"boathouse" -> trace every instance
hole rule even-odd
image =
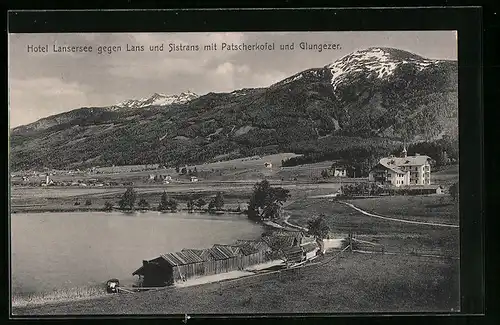
[[[304,243],[302,232],[283,233],[264,237],[260,240],[239,240],[231,245],[216,244],[207,249],[184,249],[178,252],[164,254],[150,261],[143,261],[143,265],[132,274],[138,275],[144,287],[152,287],[169,285],[192,278],[246,269],[251,266],[261,264],[272,260],[283,259],[292,264],[314,256],[319,247],[316,243]]]
[[[222,245],[216,244],[211,248],[204,250],[201,257],[205,262],[205,274],[207,275],[225,273],[237,270],[239,269],[240,262],[241,250],[237,247],[226,245]]]
[[[150,287],[170,285],[179,281],[184,281],[190,278],[205,275],[205,270],[204,261],[198,254],[191,252],[177,252],[164,254],[159,257],[149,261],[143,261],[143,266],[134,272],[133,275],[137,275],[143,279],[142,285],[146,287]]]

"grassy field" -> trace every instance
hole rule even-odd
[[[201,165],[198,170],[210,171],[211,179],[193,183],[181,183],[162,186],[135,186],[139,199],[143,198],[156,207],[164,190],[184,208],[188,197],[209,199],[222,191],[227,209],[248,201],[254,184],[265,176],[271,178],[274,184],[290,189],[291,197],[285,209],[291,214],[289,221],[307,227],[307,220],[315,215],[324,214],[333,236],[355,233],[357,238],[385,245],[385,251],[398,255],[365,254],[344,252],[340,257],[324,265],[305,268],[299,274],[285,273],[280,276],[273,274],[217,284],[208,284],[186,288],[172,288],[164,291],[114,295],[87,300],[47,304],[35,307],[15,307],[13,313],[30,315],[51,314],[145,314],[246,313],[373,312],[458,311],[459,260],[451,258],[459,256],[459,229],[402,223],[369,217],[335,200],[323,198],[315,199],[308,197],[334,193],[341,185],[334,180],[322,184],[311,181],[315,172],[327,167],[330,162],[279,169],[281,155],[253,160],[243,160]],[[12,206],[18,211],[64,209],[101,209],[106,201],[117,202],[126,188],[12,188]],[[458,205],[447,195],[397,196],[347,200],[361,209],[377,214],[401,219],[454,224],[458,223]],[[458,170],[455,166],[433,173],[433,182],[445,185],[457,182]],[[112,176],[118,179],[142,179],[151,172],[124,171]],[[446,258],[416,256],[412,253],[440,255]],[[273,169],[267,169],[262,165],[266,161],[272,161]],[[84,207],[84,201],[91,199],[92,206]],[[298,177],[296,182],[287,178]],[[81,205],[75,206],[74,201],[79,201]],[[75,295],[67,294],[69,300]]]
[[[106,201],[110,201],[116,205],[125,191],[126,187],[94,188],[34,187],[12,187],[11,192],[11,208],[13,212],[38,211],[69,211],[73,210],[86,211],[98,210],[103,208]],[[162,193],[165,191],[183,207],[190,198],[197,199],[202,198],[207,202],[219,192],[223,193],[225,205],[228,209],[248,202],[255,183],[250,181],[233,183],[217,182],[203,182],[184,184],[172,184],[156,186],[134,186],[137,193],[137,202],[144,197],[152,207],[159,204]],[[276,186],[281,186],[290,190],[291,200],[302,198],[312,195],[328,194],[336,191],[340,185],[336,183],[310,184],[275,181]],[[92,206],[84,206],[86,200],[91,200]],[[75,207],[75,202],[79,202],[81,204]]]
[[[436,222],[454,224],[459,224],[458,202],[453,201],[449,195],[430,195],[426,196],[401,196],[359,199],[349,200],[350,203],[366,211],[375,213],[384,216],[399,218],[407,220],[413,220],[427,222]]]
[[[315,215],[324,214],[332,233],[338,233],[343,235],[354,233],[358,238],[383,244],[387,252],[402,252],[406,253],[417,252],[423,254],[434,254],[459,257],[459,229],[396,222],[369,217],[339,202],[326,199],[309,199],[305,200],[298,200],[285,208],[291,215],[289,222],[307,227],[307,220]],[[446,205],[440,203],[440,196],[419,197],[403,196],[395,196],[384,198],[349,200],[349,202],[363,209],[370,208],[372,212],[393,216],[403,219],[412,220],[409,216],[414,215],[413,220],[431,221],[445,223],[458,223],[458,211],[455,204]],[[407,214],[403,213],[407,207],[412,212]],[[436,205],[432,209],[428,209],[426,205]]]
[[[447,188],[451,185],[459,180],[459,165],[450,165],[452,166],[447,166],[439,170],[440,171],[431,172],[431,181],[432,183],[441,185],[446,188]]]
[[[344,252],[341,256],[322,265],[304,268],[298,274],[287,270],[280,275],[276,273],[247,279],[182,288],[172,288],[163,291],[113,295],[103,298],[38,306],[13,308],[13,314],[21,315],[122,314],[204,314],[221,313],[225,314],[240,313],[332,313],[355,312],[382,312],[459,311],[459,287],[458,261],[446,259],[418,257],[351,253]],[[326,254],[323,260],[328,261],[332,255]]]

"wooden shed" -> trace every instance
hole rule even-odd
[[[137,275],[143,278],[142,285],[146,287],[163,286],[170,285],[179,281],[184,281],[191,278],[205,275],[205,271],[204,260],[199,255],[192,252],[177,252],[173,253],[162,254],[161,256],[150,261],[143,261],[143,266],[134,272],[133,275]]]
[[[265,252],[270,252],[271,250],[270,246],[263,240],[237,240],[235,244],[236,246],[243,245],[250,245],[250,246],[258,251]]]
[[[301,246],[302,249],[305,254],[305,258],[308,259],[309,259],[317,255],[317,253],[320,249],[320,248],[316,242],[309,242],[311,243],[307,243]]]
[[[299,263],[305,260],[305,254],[302,248],[300,247],[292,247],[288,248],[283,250],[283,251],[287,266],[288,265],[295,264],[295,263]]]
[[[212,248],[204,250],[201,257],[205,262],[204,264],[205,268],[205,274],[207,275],[223,273],[234,271],[239,269],[240,261],[239,257],[241,254],[241,250],[237,247],[226,245],[214,245]]]

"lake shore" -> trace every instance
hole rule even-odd
[[[55,290],[52,292],[39,293],[26,296],[20,295],[15,295],[12,299],[12,306],[16,308],[27,308],[62,303],[82,301],[83,300],[105,298],[108,296],[105,292],[105,286],[104,283],[101,285],[95,285],[88,287],[82,287],[76,288]],[[231,275],[231,274],[219,276],[220,280],[207,278],[199,279],[180,285],[180,287],[184,287],[222,281],[222,280],[236,278],[253,274],[250,272],[246,272],[243,274]],[[251,238],[245,238],[257,240],[261,238],[262,234],[268,230],[278,229],[279,230],[294,230],[291,228],[283,227],[278,224],[274,223],[258,222],[263,227],[263,231]],[[163,212],[167,215],[175,212]],[[144,210],[142,211],[139,210],[135,212],[149,212]],[[37,213],[49,212],[47,211],[41,211]],[[234,214],[240,214],[242,213],[231,212]],[[194,211],[194,213],[200,213],[200,211]],[[79,212],[90,212],[85,210]],[[211,213],[205,212],[208,216]],[[214,215],[218,215],[221,213],[211,214]],[[222,214],[227,214],[227,212],[222,212]],[[99,210],[95,212],[103,212]],[[215,240],[213,244],[217,243]],[[64,211],[56,211],[60,212]]]
[[[109,278],[118,277],[123,286],[130,286],[135,279],[131,273],[140,266],[143,259],[152,259],[162,253],[177,251],[186,248],[208,248],[216,244],[230,244],[240,239],[247,240],[259,239],[267,227],[250,221],[240,214],[201,214],[196,211],[192,214],[182,211],[177,215],[171,212],[164,213],[165,219],[159,212],[145,211],[131,217],[119,212],[84,212],[75,213],[33,213],[32,215],[21,213],[12,216],[13,232],[23,229],[25,234],[39,233],[41,227],[50,227],[50,232],[38,237],[40,249],[34,249],[29,245],[24,253],[22,249],[27,241],[18,239],[12,244],[18,256],[23,256],[22,260],[14,257],[12,264],[17,278],[12,289],[13,305],[22,306],[86,299],[92,299],[105,293],[105,281]],[[86,274],[79,276],[78,270],[70,266],[75,263],[66,263],[60,266],[50,264],[43,266],[45,252],[65,254],[67,250],[80,250],[83,246],[91,268],[86,268]],[[86,239],[88,232],[96,233],[97,238],[103,238],[105,243],[123,243],[108,245],[105,249],[110,254],[119,253],[119,257],[102,260],[103,253],[97,244]],[[18,273],[30,267],[27,259],[43,267],[36,275],[25,274]],[[132,242],[133,249],[122,249],[131,243],[130,229],[134,238],[148,238],[139,245]],[[163,233],[162,228],[175,229],[172,234],[186,234],[175,238],[175,242]],[[74,248],[61,248],[58,243],[78,243],[69,246]],[[65,256],[51,257],[63,261]],[[47,273],[47,277],[43,276],[44,269]]]
[[[215,283],[130,294],[114,294],[99,298],[26,307],[13,308],[13,315],[107,315],[190,314],[279,313],[310,313],[377,312],[459,312],[458,261],[414,256],[397,256],[374,254],[342,253],[334,252],[317,259],[317,264],[294,271],[273,272],[256,277],[246,277]]]

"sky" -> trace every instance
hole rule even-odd
[[[427,58],[457,60],[457,35],[455,31],[419,31],[359,32],[300,32],[278,33],[269,32],[193,33],[129,33],[27,34],[9,34],[9,60],[8,67],[10,127],[28,124],[41,118],[82,107],[96,107],[113,105],[125,100],[149,97],[154,93],[175,94],[188,90],[200,95],[210,92],[229,92],[242,88],[265,87],[306,69],[322,67],[352,52],[370,47],[391,47],[409,51]],[[220,46],[222,42],[238,44],[275,43],[275,51],[223,51]],[[339,49],[319,51],[299,50],[299,42],[340,44]],[[52,51],[54,46],[93,46],[93,53],[64,53]],[[199,52],[176,51],[168,53],[169,43],[202,46]],[[97,46],[121,45],[122,52],[97,54]],[[48,45],[49,53],[27,51],[29,46]],[[144,45],[145,52],[126,51],[127,45]],[[295,50],[279,51],[279,45],[294,42]],[[218,43],[218,51],[203,51],[203,45]],[[150,52],[148,46],[164,44],[164,51]]]

